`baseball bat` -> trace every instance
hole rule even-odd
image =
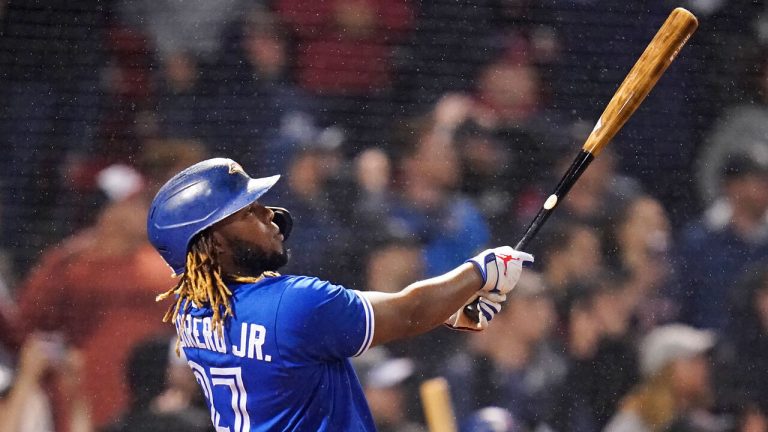
[[[454,412],[450,397],[449,387],[447,382],[442,376],[424,381],[420,386],[420,394],[423,408],[429,432],[457,432],[457,427]]]
[[[672,11],[616,91],[601,115],[577,156],[552,193],[547,199],[515,247],[519,250],[525,248],[540,229],[560,202],[594,159],[610,141],[636,110],[681,50],[698,26],[697,18],[686,9],[677,8]],[[464,312],[476,321],[479,317],[479,310],[476,302],[466,306]]]

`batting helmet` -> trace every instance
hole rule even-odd
[[[188,247],[193,237],[207,228],[244,208],[257,200],[279,180],[279,175],[255,179],[248,176],[239,164],[228,158],[214,158],[197,163],[175,175],[159,190],[150,207],[147,224],[149,240],[177,275],[184,271]],[[286,240],[292,227],[292,218],[286,209],[270,207],[275,213],[274,221],[277,225]]]

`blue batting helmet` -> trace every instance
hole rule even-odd
[[[244,208],[257,200],[279,180],[279,175],[256,179],[249,177],[237,162],[226,158],[215,158],[200,162],[187,168],[174,176],[158,191],[150,207],[147,224],[149,240],[177,275],[185,270],[187,250],[193,237],[207,228]],[[272,208],[276,213],[275,222],[287,240],[292,223],[290,216],[284,209]]]

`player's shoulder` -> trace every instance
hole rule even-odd
[[[348,290],[342,286],[334,284],[329,281],[309,276],[285,276],[281,282],[284,286],[281,303],[284,304],[289,304],[294,308],[299,308],[303,306],[307,308],[314,308],[328,301],[341,296],[347,296],[351,295],[351,290]]]
[[[294,294],[302,296],[325,295],[325,294],[341,290],[345,290],[345,288],[339,285],[334,284],[329,281],[310,276],[290,275],[288,276],[283,276],[284,279],[280,282],[286,287],[286,293]]]

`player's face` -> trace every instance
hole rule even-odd
[[[287,254],[283,244],[284,239],[277,225],[273,222],[274,212],[260,204],[254,203],[215,225],[212,232],[221,248],[219,253],[222,269],[225,273],[245,275],[257,275],[265,271],[274,271],[287,263]]]

